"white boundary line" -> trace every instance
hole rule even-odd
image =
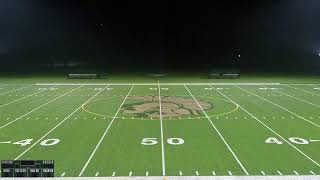
[[[242,109],[244,111],[258,122],[264,126],[266,128],[276,135],[293,148],[305,157],[311,161],[316,165],[319,167],[320,167],[320,164],[307,155],[301,150],[287,140],[271,128],[267,125],[264,123],[259,119],[244,108],[240,105],[224,94],[216,89],[215,87],[211,86],[209,87],[213,87],[216,91],[227,99],[234,103],[238,105],[240,109]]]
[[[184,86],[196,103],[201,110],[205,115],[214,129],[220,137],[221,139],[224,143],[233,156],[234,158],[245,173],[246,175],[250,175],[249,174],[246,169],[236,155],[233,151],[232,149],[226,141],[220,132],[216,127],[210,118],[204,110],[196,99],[191,92],[187,87],[185,84]]]
[[[79,110],[81,109],[82,105],[79,106],[79,107],[66,117],[59,123],[53,128],[44,135],[39,139],[23,152],[18,156],[13,160],[16,160],[18,159],[26,153],[38,143],[41,141],[48,135],[63,123]],[[107,85],[106,87],[101,90],[85,102],[86,103],[88,102],[101,93],[104,89],[108,87]],[[82,87],[81,85],[79,88]]]
[[[298,88],[283,84],[282,85],[284,86],[298,90],[302,91],[303,92],[318,96],[320,96],[320,94],[315,93],[313,92]]]
[[[161,97],[161,89],[159,81],[158,82],[158,87],[159,103],[159,108],[160,122],[161,138],[161,142],[162,158],[162,175],[164,176],[166,175],[165,160],[164,146],[164,142],[163,129],[162,112]]]
[[[128,93],[122,102],[118,109],[113,117],[113,118],[104,132],[98,143],[91,154],[84,166],[79,174],[79,176],[82,176],[83,173],[91,161],[91,160],[95,154],[95,153],[99,147],[103,140],[110,128],[116,118],[116,117],[126,100],[129,95],[134,87],[134,85],[133,85]]]
[[[275,106],[276,106],[281,109],[284,110],[289,113],[309,123],[315,126],[320,128],[320,125],[317,124],[297,114],[281,106],[266,99],[252,92],[240,87],[235,85],[235,87],[236,87],[259,98],[272,104]]]
[[[16,89],[2,93],[0,93],[0,95],[8,94],[9,93],[17,91],[23,89],[33,86],[34,85],[31,85],[27,86]]]
[[[46,91],[45,89],[43,90],[41,90],[36,92],[32,94],[30,94],[21,98],[14,100],[5,104],[0,105],[0,108],[8,105],[13,103],[27,98],[40,93]],[[52,86],[55,87],[57,86]]]
[[[73,89],[70,91],[50,101],[45,103],[38,107],[34,109],[19,117],[14,120],[9,122],[10,123],[3,124],[5,125],[0,126],[0,130],[5,127],[17,121],[26,116],[39,109],[61,98],[68,94],[69,94],[78,89],[82,87],[84,85],[82,85],[78,87]]]
[[[36,83],[35,85],[41,86],[56,85],[72,85],[84,85],[88,86],[92,85],[93,86],[97,86],[102,85],[100,86],[111,85],[122,85],[126,86],[130,85],[130,86],[134,85],[136,86],[143,85],[141,86],[149,85],[153,85],[155,86],[159,84],[157,83]],[[175,86],[184,85],[208,85],[212,84],[217,85],[282,85],[279,83],[161,83],[161,85],[171,85]]]

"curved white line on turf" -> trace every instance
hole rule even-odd
[[[275,106],[276,106],[287,112],[288,112],[301,119],[302,119],[307,122],[315,126],[320,128],[320,125],[317,124],[297,114],[279,105],[268,100],[267,99],[260,96],[252,92],[240,87],[236,85],[234,86],[236,87],[259,98],[272,104]]]
[[[30,85],[28,86],[27,86],[20,88],[9,91],[5,92],[0,94],[1,95],[7,94],[13,92],[23,89],[27,88],[34,85]]]
[[[1,126],[0,129],[0,130],[5,127],[17,121],[26,116],[39,109],[61,98],[68,94],[69,94],[78,89],[82,87],[84,85],[82,85],[78,87],[73,89],[70,91],[50,101],[36,108],[21,116],[10,122],[6,124]]]
[[[211,86],[209,87],[213,87],[216,91],[227,99],[234,102],[235,103],[239,105],[240,109],[242,109],[244,111],[258,122],[264,126],[266,128],[283,140],[285,142],[288,144],[297,151],[305,157],[311,161],[319,167],[320,167],[320,164],[307,155],[302,151],[294,145],[284,138],[279,134],[267,125],[264,123],[259,119],[244,108],[237,103],[235,102],[230,98],[221,92],[217,90],[216,89],[215,87]]]
[[[162,158],[162,175],[164,176],[166,175],[165,160],[164,146],[164,142],[163,129],[162,112],[161,97],[161,90],[159,80],[158,83],[158,87],[159,103],[159,112],[160,122],[161,138],[161,142]]]
[[[18,159],[26,153],[38,143],[41,141],[48,135],[63,123],[68,119],[80,109],[81,109],[81,106],[79,106],[79,107],[66,117],[59,123],[53,128],[49,131],[43,136],[39,139],[33,144],[18,156],[14,159],[16,160]],[[104,89],[108,87],[107,85],[106,87],[101,90],[85,102],[91,101],[90,100],[92,99],[102,92]],[[81,85],[79,88],[82,87]]]
[[[83,173],[87,167],[93,157],[95,153],[99,147],[103,140],[110,128],[116,118],[115,118],[121,109],[127,98],[131,92],[134,87],[134,85],[133,85],[128,93],[119,107],[114,116],[112,120],[109,124],[99,141],[92,153],[87,161],[79,174],[79,176],[82,176]],[[81,107],[80,105],[79,110]]]
[[[197,100],[193,95],[189,89],[188,89],[186,85],[184,85],[184,86],[189,93],[192,97],[198,106],[205,115],[209,121],[212,126],[215,130],[223,142],[231,153],[234,158],[245,173],[246,175],[250,175],[249,174],[248,172],[239,159],[232,149],[226,141],[220,132],[214,124],[210,118],[204,110]]]

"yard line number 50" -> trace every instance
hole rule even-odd
[[[158,142],[157,138],[143,138],[141,142],[142,145],[150,146],[158,144]],[[184,140],[181,138],[168,138],[167,141],[168,144],[173,145],[180,145],[184,144]]]

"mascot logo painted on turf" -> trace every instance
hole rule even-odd
[[[170,117],[193,116],[199,116],[202,112],[200,108],[196,103],[193,98],[186,97],[168,96],[161,96],[161,107],[162,111],[161,112],[163,117]],[[159,103],[159,96],[129,96],[127,99],[127,103],[123,106],[121,110],[123,114],[130,114],[134,115],[138,117],[149,118],[159,118],[159,110],[160,112]],[[204,110],[210,109],[214,106],[209,102],[201,100],[198,100],[199,103]]]

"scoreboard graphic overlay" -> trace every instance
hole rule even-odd
[[[54,177],[54,161],[52,160],[1,160],[1,177]]]

